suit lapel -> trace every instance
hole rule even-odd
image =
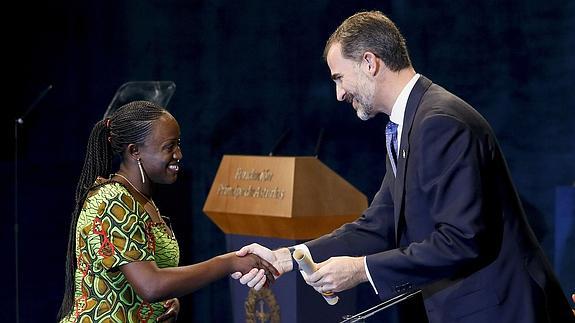
[[[399,245],[401,228],[400,227],[400,220],[404,209],[405,175],[407,163],[409,159],[409,136],[410,138],[414,118],[424,93],[425,93],[432,83],[430,80],[421,75],[412,90],[408,99],[403,122],[401,140],[398,151],[397,168],[396,178],[395,182],[393,195],[394,203],[394,210],[395,230],[396,244]]]

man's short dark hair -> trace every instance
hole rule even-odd
[[[332,45],[339,43],[341,46],[341,53],[343,57],[357,61],[361,61],[363,54],[368,51],[373,53],[382,60],[391,71],[398,71],[411,66],[411,62],[409,56],[405,40],[396,26],[389,18],[379,11],[366,11],[357,13],[345,20],[330,37],[327,42],[324,51],[323,56],[325,60],[328,52]]]

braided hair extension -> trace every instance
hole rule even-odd
[[[64,298],[58,314],[58,321],[70,314],[74,306],[74,293],[75,283],[74,276],[77,268],[75,250],[76,252],[76,229],[78,218],[88,192],[97,187],[93,184],[98,176],[106,177],[111,173],[112,161],[114,154],[121,156],[129,144],[141,144],[147,139],[152,130],[153,123],[168,111],[153,103],[146,101],[133,101],[119,108],[105,120],[100,120],[94,125],[89,138],[84,163],[77,186],[75,196],[75,205],[70,226],[66,263],[66,272]]]

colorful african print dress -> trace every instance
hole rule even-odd
[[[77,268],[75,275],[75,304],[71,314],[61,322],[155,322],[157,317],[165,311],[162,302],[154,303],[144,302],[135,292],[118,267],[136,261],[154,261],[161,268],[177,266],[179,261],[179,250],[177,242],[166,228],[166,224],[153,222],[149,215],[124,186],[115,182],[109,182],[90,191],[79,216],[76,231],[76,246]],[[104,184],[104,179],[99,178],[95,184]]]

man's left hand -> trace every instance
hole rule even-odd
[[[317,271],[310,275],[303,275],[306,282],[316,290],[321,293],[330,292],[338,292],[352,288],[360,283],[368,281],[364,265],[364,257],[333,257],[324,262],[317,264]]]

